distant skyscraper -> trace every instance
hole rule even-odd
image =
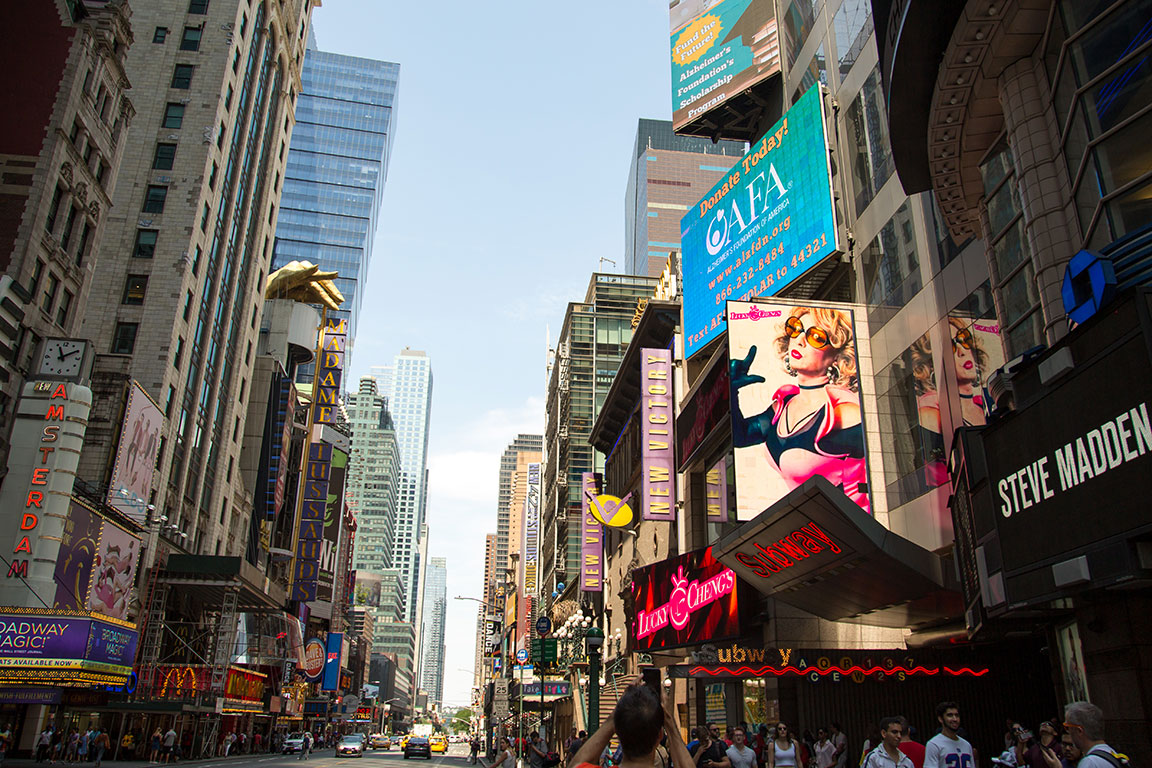
[[[358,520],[353,566],[360,573],[377,573],[392,567],[392,550],[397,513],[401,462],[394,423],[388,408],[387,399],[378,393],[376,379],[363,376],[357,393],[347,395],[346,406],[352,437],[348,482],[349,503]]]
[[[499,475],[497,519],[497,562],[502,569],[508,567],[508,555],[512,552],[519,552],[520,521],[522,513],[523,495],[526,484],[527,464],[541,461],[543,441],[543,435],[520,434],[505,450],[500,460]],[[525,478],[519,483],[520,495],[514,498],[514,479],[521,472]]]
[[[446,559],[433,557],[429,560],[425,575],[424,603],[425,607],[422,686],[428,693],[430,702],[438,705],[442,704],[443,690],[446,613],[447,608]]]
[[[744,142],[724,141],[714,144],[708,139],[673,134],[671,121],[640,119],[628,179],[625,203],[626,248],[624,270],[627,274],[659,276],[670,252],[680,250],[680,220],[689,207],[697,203],[744,153]]]
[[[341,274],[336,283],[347,300],[337,315],[349,319],[349,347],[354,343],[385,181],[391,152],[399,72],[399,64],[322,52],[310,48],[306,53],[301,78],[303,87],[296,105],[296,125],[289,150],[272,266],[277,268],[293,260],[308,260]],[[300,376],[311,376],[310,366],[302,368]]]

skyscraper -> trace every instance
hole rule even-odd
[[[394,358],[393,365],[373,369],[383,394],[387,397],[396,430],[399,449],[401,470],[392,557],[392,565],[401,571],[404,593],[405,620],[419,625],[419,583],[421,578],[420,537],[425,517],[425,507],[427,450],[433,380],[430,361],[425,352],[406,348]]]
[[[352,432],[352,449],[348,483],[349,503],[356,515],[358,524],[353,567],[360,573],[378,574],[392,567],[392,551],[396,521],[401,467],[399,450],[394,423],[388,408],[388,400],[378,393],[376,379],[363,376],[357,393],[347,395],[346,408]]]
[[[293,260],[308,260],[341,275],[335,282],[347,300],[336,314],[349,320],[349,349],[353,347],[363,295],[393,140],[400,64],[323,52],[310,48],[306,52],[301,77],[302,89],[296,106],[296,124],[288,154],[279,222],[276,232],[273,260],[275,269]],[[310,365],[300,371],[300,376],[311,376]]]
[[[501,457],[498,482],[497,537],[497,562],[502,569],[508,567],[508,554],[519,551],[520,517],[522,510],[527,468],[528,463],[541,461],[543,440],[543,435],[520,434],[506,449]],[[519,485],[513,482],[520,475],[524,475]],[[519,488],[520,492],[518,496],[514,493],[514,488]]]
[[[447,609],[446,558],[432,557],[429,561],[426,569],[424,602],[426,607],[423,633],[424,637],[422,670],[422,686],[428,693],[430,702],[437,705],[442,704],[443,690],[446,613]]]
[[[133,6],[132,29],[138,43],[128,51],[126,68],[136,112],[127,139],[137,150],[125,156],[115,190],[97,272],[93,276],[89,305],[102,309],[84,314],[82,332],[96,344],[94,399],[120,397],[127,379],[136,379],[167,414],[159,454],[155,507],[186,536],[186,548],[197,554],[242,555],[245,551],[253,504],[236,465],[243,437],[253,360],[263,302],[264,275],[268,274],[305,40],[313,3],[255,3],[245,0],[155,0]],[[118,423],[89,428],[80,468],[82,476],[98,478],[110,464]]]
[[[659,276],[670,252],[680,252],[680,220],[689,207],[697,203],[744,153],[744,142],[723,140],[715,144],[709,139],[673,134],[671,121],[639,119],[625,199],[625,273],[637,275]]]

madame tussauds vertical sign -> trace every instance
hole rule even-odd
[[[0,516],[10,537],[4,555],[10,565],[5,572],[6,578],[0,581],[0,604],[9,606],[36,607],[53,604],[56,594],[55,571],[70,505],[70,499],[91,405],[91,389],[72,383],[40,381],[24,385],[13,428],[7,474],[0,496]]]

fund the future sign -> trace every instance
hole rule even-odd
[[[686,356],[695,354],[725,329],[725,301],[775,295],[841,248],[834,213],[824,107],[820,86],[811,87],[750,151],[681,220],[684,281],[683,309]]]

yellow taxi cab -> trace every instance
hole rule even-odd
[[[406,748],[408,741],[412,734],[404,734],[401,739],[400,744],[400,748],[402,752]]]
[[[446,737],[442,734],[435,734],[430,737],[430,746],[432,752],[439,752],[446,753],[448,749],[448,742]]]

